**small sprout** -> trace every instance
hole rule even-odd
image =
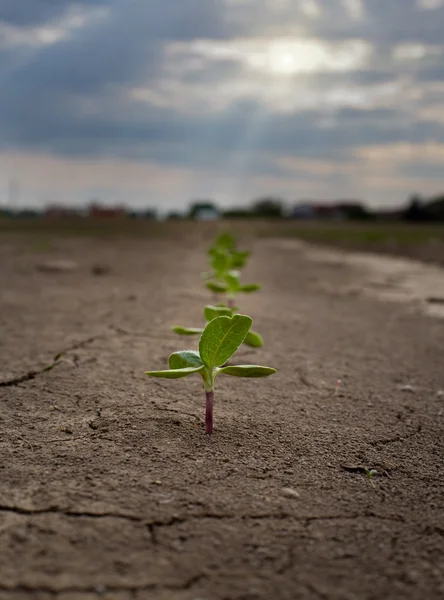
[[[54,356],[53,361],[53,362],[49,364],[42,368],[40,372],[42,373],[51,371],[53,368],[59,365],[63,356],[63,352],[59,352]]]
[[[204,316],[206,323],[208,323],[218,316],[226,316],[231,317],[236,312],[235,309],[227,307],[223,305],[217,306],[207,305],[204,309]],[[263,337],[258,333],[250,330],[246,336],[243,343],[251,347],[259,347],[263,346]],[[172,330],[179,335],[188,336],[202,334],[205,328],[201,328],[178,326],[173,326]]]
[[[245,266],[247,259],[251,254],[251,252],[249,251],[233,251],[231,254],[231,266],[234,268],[242,268]]]
[[[237,377],[264,377],[274,374],[276,370],[270,367],[255,365],[224,366],[237,350],[245,339],[251,327],[252,319],[245,315],[236,314],[231,317],[227,316],[219,316],[210,321],[206,326],[200,338],[198,351],[186,350],[172,353],[169,357],[169,370],[148,371],[144,374],[153,377],[159,377],[173,379],[185,377],[192,374],[199,374],[202,378],[206,399],[206,433],[211,436],[213,429],[213,413],[215,378],[219,373]]]
[[[236,241],[234,237],[231,233],[227,232],[222,232],[216,239],[214,245],[210,248],[210,252],[214,249],[222,249],[230,251],[234,250],[236,245]]]
[[[376,469],[372,469],[364,468],[364,472],[365,472],[367,478],[373,487],[374,487],[373,477],[378,474],[377,470]]]
[[[206,285],[209,290],[217,294],[225,293],[227,290],[227,286],[223,283],[222,283],[215,281],[207,281]]]
[[[251,254],[251,251],[241,250],[237,250],[235,246],[235,241],[232,235],[228,233],[223,233],[217,238],[215,242],[208,251],[208,255],[209,261],[212,271],[208,273],[202,273],[202,277],[207,280],[224,281],[224,277],[227,272],[234,269],[239,269],[244,267],[248,258]]]
[[[252,293],[261,289],[260,285],[255,283],[245,284],[241,284],[239,271],[234,270],[230,270],[223,275],[223,282],[209,281],[206,284],[208,289],[217,293],[226,293],[228,300],[228,305],[232,307],[238,293]]]

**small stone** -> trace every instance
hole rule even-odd
[[[401,386],[400,390],[404,392],[410,393],[414,393],[415,392],[415,388],[411,385],[408,384],[406,385]]]
[[[282,494],[287,497],[295,498],[299,498],[300,496],[299,492],[296,490],[292,488],[282,488]]]
[[[436,395],[438,396],[436,397],[443,398],[444,398],[444,390],[438,390]]]
[[[78,267],[78,263],[68,260],[56,260],[50,261],[36,265],[37,270],[44,272],[60,273],[61,272],[70,272],[76,270]]]
[[[91,273],[94,275],[99,276],[108,274],[110,271],[110,267],[107,265],[96,264],[91,267]]]

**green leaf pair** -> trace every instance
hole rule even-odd
[[[204,278],[209,279],[213,279],[217,281],[223,281],[224,276],[228,271],[244,267],[248,258],[252,252],[245,250],[237,250],[235,238],[229,232],[224,232],[218,236],[213,244],[208,251],[209,261],[213,272],[203,274]]]
[[[204,309],[204,317],[207,323],[208,323],[219,316],[226,316],[231,317],[235,313],[235,309],[224,306],[217,306],[207,305]],[[263,345],[263,341],[262,337],[259,333],[249,330],[243,342],[246,345],[253,347],[260,347]],[[172,329],[176,334],[187,336],[191,336],[203,333],[204,328],[200,328],[177,326],[173,326]]]
[[[236,314],[232,316],[218,316],[210,321],[205,328],[200,338],[198,351],[186,350],[172,353],[169,357],[169,369],[157,371],[146,371],[147,376],[174,379],[185,377],[197,373],[201,375],[207,399],[206,430],[208,434],[212,434],[212,418],[214,387],[215,378],[219,373],[237,377],[264,377],[274,374],[276,370],[270,367],[255,365],[224,366],[237,350],[245,339],[251,327],[252,319],[245,315]]]
[[[217,374],[222,373],[234,376],[249,377],[258,377],[270,375],[277,371],[273,368],[254,365],[244,365],[223,367],[243,342],[249,331],[253,320],[245,315],[236,314],[231,317],[225,316],[219,316],[209,322],[205,328],[200,338],[198,351],[186,350],[172,353],[169,358],[169,370],[149,371],[145,375],[175,379],[187,376],[193,373],[200,372],[206,382],[214,382],[214,378]]]
[[[206,285],[208,289],[216,293],[226,293],[231,298],[235,298],[238,293],[252,293],[261,289],[260,285],[255,283],[245,284],[241,284],[239,271],[235,270],[231,270],[223,274],[221,281],[208,281]]]
[[[228,271],[244,267],[247,259],[250,255],[250,251],[234,251],[230,252],[226,250],[217,248],[214,248],[209,251],[209,262],[212,269],[211,273],[204,273],[203,276],[209,279],[222,280]]]

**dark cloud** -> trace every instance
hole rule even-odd
[[[19,26],[34,26],[43,24],[63,16],[70,7],[79,6],[88,8],[112,4],[112,0],[109,2],[106,0],[8,0],[1,0],[0,7],[0,20],[10,25]]]
[[[0,142],[5,150],[25,148],[68,157],[119,157],[129,159],[148,160],[170,166],[221,169],[235,161],[235,157],[241,154],[247,170],[259,173],[278,173],[272,160],[266,168],[263,162],[263,155],[278,157],[288,155],[316,159],[328,159],[343,162],[349,161],[355,148],[398,142],[420,143],[433,140],[444,144],[444,126],[431,122],[409,121],[404,114],[395,109],[360,110],[350,109],[335,110],[329,114],[327,126],[321,121],[319,111],[307,110],[292,114],[278,114],[254,100],[233,103],[228,109],[215,113],[184,115],[170,110],[150,107],[147,111],[143,105],[133,105],[132,110],[122,110],[119,101],[109,103],[100,115],[88,116],[80,114],[74,98],[57,96],[50,100],[46,96],[42,99],[37,96],[32,114],[28,112],[26,99],[14,104],[9,121],[2,124],[3,135]]]
[[[13,72],[9,83],[16,85],[18,93],[41,87],[72,91],[96,90],[102,86],[111,84],[136,81],[140,78],[154,75],[162,66],[162,48],[167,40],[182,41],[200,37],[217,38],[224,37],[228,31],[224,20],[220,2],[216,0],[182,0],[177,6],[160,0],[125,0],[125,2],[114,2],[109,17],[82,28],[67,39],[43,48]]]
[[[156,0],[127,0],[70,2],[55,0],[3,0],[0,5],[0,19],[12,25],[23,28],[60,18],[73,5],[108,8],[108,14],[71,32],[70,36],[53,44],[36,48],[23,46],[5,47],[0,51],[0,146],[2,150],[38,150],[62,156],[111,156],[152,160],[168,165],[221,168],[242,152],[249,169],[263,174],[266,170],[262,155],[281,155],[348,160],[355,149],[367,145],[406,142],[418,143],[433,140],[444,144],[444,126],[430,121],[423,121],[404,111],[398,99],[391,108],[367,109],[323,107],[282,113],[254,97],[234,101],[219,110],[180,110],[180,98],[175,98],[178,109],[155,106],[130,99],[127,88],[152,84],[154,88],[165,79],[174,78],[182,84],[177,93],[202,86],[213,92],[208,101],[217,100],[231,80],[248,81],[248,72],[235,58],[203,59],[200,66],[188,68],[185,58],[177,57],[173,72],[169,71],[165,53],[170,42],[187,42],[198,39],[223,41],[237,36],[283,30],[292,23],[306,29],[306,33],[329,41],[362,38],[374,47],[372,62],[360,71],[320,73],[294,76],[295,88],[318,94],[338,88],[358,87],[370,94],[370,88],[396,81],[401,76],[410,76],[413,85],[426,94],[428,82],[444,81],[444,73],[440,64],[418,61],[413,66],[396,64],[391,58],[392,47],[401,42],[439,43],[442,47],[443,10],[421,11],[414,0],[365,0],[365,18],[354,21],[341,2],[320,2],[324,15],[315,21],[303,15],[296,2],[286,10],[253,10],[246,5],[228,9],[222,0],[181,0],[177,2]],[[272,160],[267,169],[277,173]]]

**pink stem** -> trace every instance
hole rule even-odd
[[[228,298],[227,302],[227,306],[230,308],[234,308],[234,299],[232,298]]]
[[[206,434],[212,435],[213,429],[213,412],[214,394],[213,390],[208,392],[205,392],[206,396]]]

